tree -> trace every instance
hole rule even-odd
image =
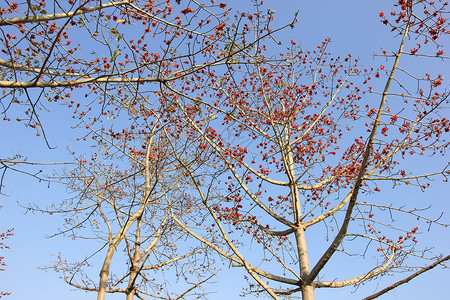
[[[443,155],[448,147],[449,120],[442,113],[448,103],[449,92],[442,88],[443,75],[414,74],[401,64],[403,57],[446,59],[437,41],[440,36],[448,33],[448,22],[444,17],[448,3],[400,0],[390,17],[380,12],[383,23],[398,33],[399,47],[391,52],[385,50],[380,54],[390,65],[364,69],[350,54],[346,57],[333,57],[327,51],[328,39],[311,52],[297,47],[294,42],[278,60],[266,61],[265,45],[259,44],[251,61],[244,66],[229,63],[221,75],[217,67],[209,73],[209,77],[183,78],[181,86],[194,85],[200,92],[185,91],[174,83],[164,83],[164,100],[175,99],[183,119],[197,135],[198,141],[221,161],[221,167],[213,171],[185,169],[207,209],[205,215],[217,235],[213,238],[203,237],[194,225],[177,221],[187,232],[233,263],[244,268],[258,283],[250,285],[250,292],[267,294],[275,299],[301,292],[303,299],[314,299],[314,290],[318,288],[336,288],[359,284],[391,272],[410,270],[415,266],[407,264],[411,257],[442,263],[449,258],[438,254],[429,254],[427,245],[420,249],[417,237],[421,222],[446,226],[438,215],[434,218],[400,200],[388,203],[376,195],[390,183],[395,187],[413,185],[426,190],[432,177],[440,176],[446,180],[448,164],[424,174],[411,163],[413,159]],[[363,273],[352,278],[321,280],[324,269],[339,252],[366,258],[372,256],[376,259]],[[306,230],[313,235],[325,234],[326,244],[308,246]],[[260,245],[261,254],[245,253],[245,247]],[[313,265],[308,252],[312,249],[322,253]],[[222,190],[211,193],[211,186],[227,186]],[[371,101],[374,95],[378,97],[378,107]],[[263,278],[282,285],[278,286],[265,282]],[[369,85],[373,80],[380,89]],[[391,222],[405,220],[394,226]]]
[[[137,128],[137,119],[131,119],[131,126],[116,133],[113,129],[96,131],[87,125],[92,131],[94,140],[98,141],[95,152],[89,157],[79,158],[78,167],[63,174],[62,179],[74,195],[66,201],[61,201],[44,210],[37,207],[28,208],[51,214],[62,214],[66,217],[64,227],[59,233],[75,239],[93,239],[101,242],[101,247],[80,262],[70,263],[60,254],[58,263],[50,268],[62,273],[64,280],[70,285],[82,290],[98,292],[98,299],[105,299],[105,293],[125,293],[128,300],[136,296],[142,300],[145,295],[163,299],[171,299],[183,284],[179,281],[175,292],[164,281],[160,282],[159,275],[178,281],[186,280],[186,290],[175,297],[178,299],[193,291],[199,296],[195,289],[212,277],[214,273],[206,276],[209,269],[197,264],[194,258],[206,248],[188,237],[170,218],[168,206],[182,219],[190,218],[195,208],[188,205],[185,198],[186,186],[183,173],[167,144],[164,133],[168,132],[170,128],[160,126],[160,117],[153,118],[149,114]],[[95,257],[104,254],[103,263],[100,269],[100,280],[98,284],[87,269]],[[124,274],[112,274],[113,259],[119,261],[117,269],[121,271],[126,267]],[[177,144],[177,151],[195,156],[188,152],[190,145]],[[122,246],[124,258],[114,256]]]
[[[60,234],[102,241],[103,261],[96,271],[100,272],[100,281],[90,275],[91,258],[69,264],[62,255],[54,269],[61,272],[67,283],[80,289],[96,292],[101,300],[108,293],[124,293],[128,298],[149,296],[169,299],[188,295],[205,296],[198,288],[216,273],[213,251],[232,265],[242,267],[257,283],[250,282],[248,293],[267,294],[275,299],[301,292],[305,299],[313,299],[316,288],[358,284],[396,270],[403,270],[411,257],[444,262],[424,249],[419,251],[415,237],[421,229],[407,223],[399,227],[390,226],[390,218],[401,214],[433,224],[445,225],[438,219],[397,202],[385,203],[371,196],[386,188],[385,182],[426,188],[429,178],[448,174],[446,167],[423,174],[411,164],[411,158],[423,154],[444,154],[448,144],[444,136],[449,131],[449,121],[439,114],[448,102],[442,76],[414,75],[398,63],[406,56],[445,59],[442,48],[434,49],[440,35],[446,34],[446,3],[423,1],[399,1],[389,20],[381,13],[382,21],[400,35],[399,49],[378,54],[391,63],[390,67],[363,67],[353,56],[333,57],[327,50],[329,39],[313,50],[301,49],[292,39],[290,47],[277,57],[272,54],[278,46],[277,31],[294,26],[295,19],[273,30],[274,11],[255,1],[253,11],[233,13],[226,3],[205,3],[174,1],[70,1],[11,3],[1,10],[0,29],[2,33],[1,81],[4,118],[26,123],[51,146],[38,113],[59,104],[73,110],[75,123],[83,132],[78,139],[92,147],[87,154],[71,151],[77,167],[58,177],[75,193],[73,197],[48,208],[32,206],[35,211],[64,215],[66,222]],[[370,270],[350,280],[322,280],[323,271],[339,253],[356,253],[378,257]],[[168,273],[180,289],[171,290],[166,283],[153,283]],[[325,247],[315,266],[306,249]],[[17,162],[13,157],[0,160],[5,171]],[[309,243],[307,236],[324,236],[319,244]],[[252,243],[262,246],[250,254],[246,248]],[[378,107],[371,102],[377,94]]]

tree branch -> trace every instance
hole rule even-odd
[[[425,267],[411,275],[404,279],[395,283],[380,291],[365,298],[362,299],[364,300],[369,300],[377,298],[382,295],[399,286],[403,284],[408,282],[421,274],[432,269],[438,265],[450,259],[450,255],[449,255],[445,257],[426,267]]]

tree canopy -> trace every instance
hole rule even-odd
[[[379,293],[363,295],[371,300],[449,260],[448,253],[432,251],[435,241],[421,241],[420,234],[448,226],[439,199],[423,204],[403,198],[406,190],[421,193],[437,182],[447,181],[449,173],[445,153],[449,146],[448,91],[444,73],[426,69],[430,64],[447,62],[448,2],[397,0],[389,11],[374,12],[393,39],[374,52],[372,61],[359,58],[360,53],[334,54],[331,36],[310,49],[302,46],[302,36],[291,38],[284,33],[299,26],[299,13],[281,17],[261,1],[248,1],[248,5],[210,1],[61,1],[10,2],[0,10],[0,60],[3,121],[23,123],[51,149],[55,143],[48,137],[47,128],[57,126],[70,137],[66,161],[35,162],[33,156],[1,154],[1,193],[11,172],[24,173],[37,180],[65,185],[67,192],[63,198],[21,203],[25,210],[62,218],[53,236],[92,242],[93,248],[81,258],[58,254],[55,263],[45,268],[55,270],[69,286],[96,294],[99,300],[110,294],[123,294],[128,299],[211,299],[210,290],[220,289],[221,269],[232,268],[242,279],[242,294],[277,299],[300,297],[313,300],[320,289],[354,287],[377,281]],[[61,124],[40,119],[46,114],[63,111],[68,120]],[[394,282],[381,279],[399,272]],[[50,167],[55,171],[35,171]]]

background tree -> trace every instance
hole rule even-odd
[[[334,288],[360,284],[391,272],[401,272],[417,268],[417,259],[442,262],[448,259],[430,251],[430,246],[419,246],[417,234],[433,224],[448,226],[440,221],[440,216],[430,217],[422,210],[399,199],[389,202],[374,195],[387,187],[387,181],[395,186],[415,185],[422,190],[428,188],[431,177],[440,176],[446,180],[448,164],[424,173],[409,163],[414,159],[444,155],[448,145],[449,120],[444,116],[449,94],[442,86],[443,75],[413,74],[400,63],[403,57],[443,59],[444,50],[437,44],[438,37],[447,33],[448,21],[444,18],[448,3],[420,1],[399,1],[390,18],[380,12],[381,21],[398,33],[399,47],[391,53],[384,49],[382,55],[391,66],[364,68],[350,54],[346,57],[333,57],[327,51],[328,39],[312,51],[297,49],[294,41],[278,62],[265,60],[265,45],[259,45],[250,63],[243,67],[230,64],[221,76],[215,68],[209,79],[197,78],[201,93],[180,92],[180,88],[169,82],[164,85],[167,99],[176,97],[182,115],[205,148],[215,152],[227,173],[218,175],[186,168],[194,185],[197,178],[204,178],[206,183],[195,185],[208,212],[206,217],[217,235],[210,240],[195,230],[195,224],[178,223],[188,232],[233,263],[244,268],[258,283],[250,285],[249,292],[269,294],[274,299],[302,292],[302,299],[314,299],[314,288]],[[334,275],[329,279],[323,279],[326,266],[340,253],[365,259],[374,257],[373,263],[361,274],[349,279]],[[325,235],[325,244],[308,244],[306,230],[312,235]],[[227,186],[222,192],[212,193],[209,186]],[[312,262],[307,250],[322,254]],[[274,287],[263,278],[282,283]],[[190,104],[197,108],[196,114],[186,108]],[[260,245],[260,255],[255,255],[254,245]],[[370,85],[374,77],[380,92]],[[245,255],[245,247],[254,249]],[[380,99],[374,103],[374,94]]]
[[[168,207],[182,220],[192,218],[193,204],[186,197],[187,186],[183,170],[176,159],[174,151],[180,151],[184,156],[191,157],[192,161],[185,160],[189,165],[198,163],[199,156],[191,152],[192,145],[178,143],[175,150],[169,149],[165,134],[171,130],[174,139],[180,126],[163,125],[155,112],[143,117],[140,126],[136,126],[138,120],[130,118],[132,125],[117,132],[112,128],[96,130],[87,125],[92,131],[92,138],[97,142],[96,151],[89,157],[80,158],[78,167],[65,173],[61,178],[74,196],[65,201],[55,203],[49,208],[30,207],[30,209],[51,214],[62,214],[66,217],[64,226],[57,235],[64,235],[77,239],[92,239],[101,242],[99,248],[80,262],[70,263],[60,254],[58,263],[51,268],[62,273],[65,281],[70,285],[82,290],[97,292],[99,299],[105,299],[105,293],[125,293],[128,300],[136,296],[142,300],[146,296],[162,299],[176,299],[183,298],[191,292],[199,299],[204,295],[195,289],[213,276],[215,272],[210,273],[209,262],[197,257],[206,248],[191,238],[172,221]],[[93,265],[100,272],[100,280],[98,284],[88,267]],[[97,256],[103,257],[103,264],[97,267]],[[178,282],[175,288],[170,286],[172,282]],[[116,258],[116,253],[124,255]]]

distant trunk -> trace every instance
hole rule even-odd
[[[100,274],[100,280],[98,293],[97,300],[104,300],[105,298],[107,282],[110,267],[112,259],[113,256],[116,248],[113,244],[109,248],[104,261]]]
[[[136,279],[139,274],[139,267],[142,256],[141,257],[140,244],[141,244],[140,239],[140,232],[142,221],[141,217],[138,217],[137,221],[137,225],[135,237],[135,243],[134,256],[131,263],[131,267],[130,272],[129,281],[126,293],[126,300],[132,300],[136,292]]]
[[[126,300],[131,300],[133,299],[136,292],[136,288],[135,284],[136,278],[137,278],[139,269],[138,266],[133,265],[131,269],[130,275],[128,288],[127,289],[127,293]]]

